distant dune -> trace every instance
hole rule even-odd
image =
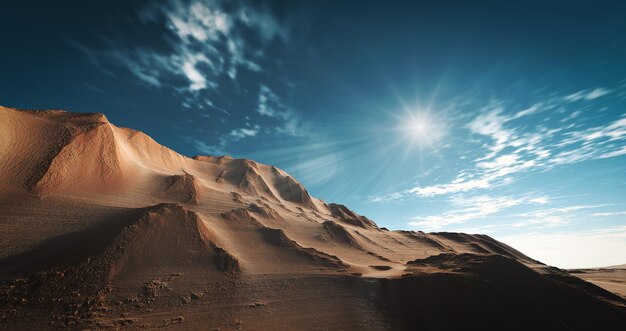
[[[602,268],[574,269],[568,270],[570,273],[607,290],[626,298],[626,265],[615,265]]]
[[[281,169],[249,160],[220,156],[185,157],[161,145],[142,132],[114,126],[101,114],[20,110],[0,106],[0,329],[170,328],[175,329],[417,329],[434,330],[485,329],[616,330],[626,326],[626,299],[553,267],[549,267],[488,236],[457,233],[426,233],[419,231],[389,231],[340,204],[328,203],[311,196],[302,184]]]

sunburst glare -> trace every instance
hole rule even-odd
[[[432,112],[428,110],[418,110],[414,111],[407,111],[404,115],[399,118],[399,123],[397,129],[400,133],[401,140],[408,141],[408,148],[423,148],[425,147],[432,148],[436,147],[437,143],[444,137],[446,130],[443,120],[434,116]]]

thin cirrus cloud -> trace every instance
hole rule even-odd
[[[227,133],[220,136],[217,144],[209,145],[201,139],[195,138],[191,136],[184,136],[183,138],[186,142],[191,144],[198,151],[204,154],[215,155],[222,155],[226,154],[225,149],[230,143],[235,142],[248,137],[255,137],[260,132],[261,128],[259,124],[251,125],[250,123],[246,123],[246,127],[236,128]]]
[[[546,208],[548,204],[552,204],[553,200],[547,197],[529,198],[529,196],[521,197],[491,197],[493,204],[487,204],[485,200],[478,199],[474,202],[460,209],[450,211],[443,214],[425,217],[416,217],[409,224],[424,227],[428,230],[439,230],[444,227],[448,228],[452,226],[454,231],[470,233],[500,233],[504,230],[521,230],[512,232],[523,233],[528,233],[528,231],[543,231],[547,229],[554,230],[559,227],[569,224],[584,222],[597,217],[610,217],[626,215],[625,211],[609,212],[593,212],[599,209],[613,206],[613,204],[575,205],[568,205],[557,207]],[[507,209],[516,207],[523,210],[528,210],[534,208],[538,209],[517,213],[509,213]],[[463,223],[475,220],[490,218],[490,222],[473,222],[472,226],[468,227]],[[452,215],[454,222],[445,217]],[[472,201],[471,197],[468,201]]]
[[[260,85],[258,97],[258,106],[256,110],[259,115],[282,120],[283,125],[274,128],[275,132],[280,134],[284,134],[295,137],[300,136],[305,136],[308,132],[308,127],[304,124],[296,113],[291,109],[268,87],[264,85]]]
[[[222,149],[220,149],[220,147],[208,144],[202,140],[187,136],[183,137],[185,141],[193,145],[196,150],[203,154],[210,155],[223,155],[224,153]]]
[[[237,140],[242,139],[246,137],[253,137],[257,135],[259,131],[260,127],[259,125],[255,125],[254,128],[240,128],[232,130],[229,134],[229,136],[233,137],[233,139]]]
[[[549,198],[544,196],[534,197],[502,197],[483,195],[471,197],[455,196],[451,199],[454,209],[438,215],[414,217],[409,223],[409,225],[419,227],[428,230],[437,230],[447,226],[463,223],[470,220],[481,218],[496,214],[504,210],[517,206],[526,204],[543,205],[549,203]]]
[[[579,91],[564,97],[565,100],[572,102],[583,100],[593,100],[595,99],[611,93],[611,91],[603,88],[594,88],[596,89]]]
[[[511,215],[511,217],[520,219],[520,221],[505,225],[517,228],[535,226],[550,227],[567,223],[579,219],[588,214],[581,211],[591,210],[608,206],[610,204],[599,204],[597,205],[575,205],[535,210],[523,213]],[[594,215],[598,213],[594,213],[588,216]]]

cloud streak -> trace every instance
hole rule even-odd
[[[258,106],[256,110],[258,114],[268,117],[280,120],[282,124],[274,128],[274,131],[279,134],[283,134],[291,136],[302,136],[306,135],[308,129],[302,122],[297,114],[291,109],[268,87],[264,85],[260,85],[258,96]]]
[[[480,196],[471,197],[455,196],[452,200],[455,209],[439,215],[423,216],[413,218],[409,225],[422,228],[426,230],[438,230],[447,226],[463,223],[471,220],[480,219],[493,215],[510,208],[526,204],[542,205],[548,203],[548,197],[499,197],[482,195]]]
[[[593,100],[611,93],[611,91],[603,88],[596,88],[591,90],[582,90],[566,96],[564,98],[566,101],[573,102],[584,100]]]

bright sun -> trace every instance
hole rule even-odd
[[[436,142],[440,140],[443,135],[444,130],[440,123],[429,114],[429,112],[421,111],[423,112],[410,112],[400,119],[399,131],[401,131],[403,140],[409,140],[409,147],[417,147],[415,146],[424,147],[431,146]]]
[[[416,136],[418,138],[423,137],[427,135],[430,128],[429,118],[423,117],[425,118],[414,118],[410,119],[407,129],[408,130],[410,135]]]

